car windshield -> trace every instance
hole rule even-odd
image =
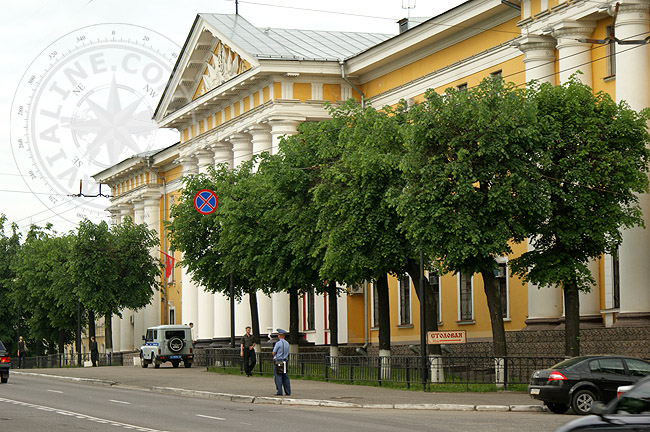
[[[650,381],[645,381],[624,394],[617,406],[617,413],[636,414],[646,414],[650,412]]]
[[[575,357],[573,358],[567,359],[560,362],[552,366],[551,369],[564,369],[572,366],[584,360],[587,357]]]
[[[6,349],[0,340],[0,350],[2,350],[6,351]]]

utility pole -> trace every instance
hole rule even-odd
[[[234,287],[234,275],[231,271],[230,278],[230,304],[231,326],[231,340],[230,342],[231,348],[235,348],[235,310]]]
[[[419,255],[420,253],[419,277],[420,299],[420,341],[421,363],[421,378],[423,391],[426,391],[427,377],[427,355],[426,312],[425,292],[424,285],[424,264],[423,251],[420,247]]]

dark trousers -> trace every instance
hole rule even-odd
[[[26,357],[24,352],[21,352],[19,355],[19,362],[18,366],[19,368],[24,369],[25,367],[25,357]]]
[[[253,350],[245,348],[243,352],[243,357],[244,369],[247,376],[253,375],[251,374],[256,364],[256,354],[254,348]]]
[[[287,396],[291,395],[291,389],[289,377],[287,373],[278,373],[274,366],[274,378],[277,392],[276,395],[282,395],[282,391],[284,386],[284,392]]]
[[[95,368],[97,366],[98,358],[98,352],[91,352],[91,358],[92,364]]]

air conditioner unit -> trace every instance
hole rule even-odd
[[[354,284],[356,285],[349,286],[349,292],[351,295],[356,294],[363,294],[364,292],[364,288],[362,284]]]

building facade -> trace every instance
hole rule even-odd
[[[109,210],[115,222],[128,215],[161,233],[161,251],[172,254],[182,264],[180,252],[170,252],[165,239],[163,221],[169,218],[169,207],[179,196],[181,176],[203,172],[214,163],[236,165],[265,150],[276,154],[281,136],[296,133],[299,123],[327,119],[323,104],[353,98],[378,108],[405,100],[410,104],[422,102],[427,88],[442,93],[449,87],[462,89],[473,86],[492,74],[521,86],[532,80],[561,84],[574,74],[597,92],[602,91],[638,110],[650,106],[647,44],[621,44],[614,40],[644,40],[650,33],[650,0],[592,2],[584,0],[469,0],[437,17],[400,22],[400,33],[394,36],[374,34],[304,31],[256,28],[239,16],[202,14],[197,17],[154,116],[160,126],[179,130],[180,143],[160,151],[137,155],[95,175],[96,181],[110,185],[114,197]],[[585,326],[612,326],[648,324],[650,309],[650,235],[649,231],[639,228],[626,231],[617,258],[606,255],[590,265],[596,282],[590,293],[581,295],[581,315]],[[228,300],[197,287],[182,267],[177,267],[151,305],[142,312],[126,312],[113,322],[114,346],[124,352],[139,347],[141,335],[149,324],[195,322],[196,339],[212,342],[230,335]],[[563,293],[559,288],[529,286],[509,274],[508,257],[499,257],[499,274],[507,331],[562,326]],[[441,330],[465,329],[471,341],[492,336],[481,275],[459,275],[436,277],[439,303],[438,320]],[[377,342],[377,308],[372,281],[348,289],[348,296],[339,297],[339,343],[360,344]],[[389,278],[391,301],[391,333],[393,344],[408,344],[419,340],[419,305],[410,280],[405,275]],[[301,301],[301,328],[315,344],[328,344],[327,303],[324,297],[307,293]],[[271,297],[259,296],[260,327],[263,334],[288,325],[288,296],[276,293]],[[238,335],[251,320],[246,299],[235,308]],[[646,195],[640,198],[645,216],[650,215],[650,201]],[[529,245],[514,245],[515,255],[522,254]]]

